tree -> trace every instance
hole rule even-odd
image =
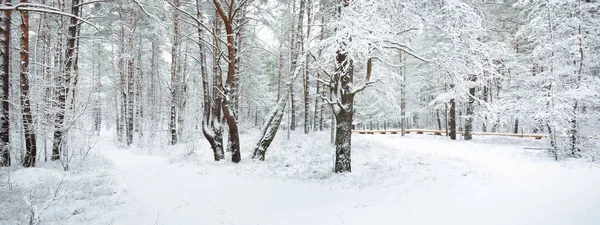
[[[0,167],[5,166],[11,166],[10,147],[10,104],[9,100],[10,90],[10,41],[11,19],[11,10],[3,10],[0,19],[0,75],[2,78],[2,96],[0,100],[2,101],[2,116],[0,119],[1,126],[0,127]],[[7,5],[12,2],[9,0],[2,2]]]
[[[238,125],[238,122],[234,112],[233,104],[236,92],[237,83],[240,80],[237,78],[236,63],[237,59],[236,44],[236,36],[234,19],[238,10],[250,1],[248,0],[243,0],[239,2],[233,1],[228,2],[223,6],[219,0],[213,0],[213,3],[216,8],[218,17],[221,19],[225,28],[227,49],[227,74],[224,86],[218,91],[221,91],[223,96],[222,103],[222,112],[228,127],[229,140],[228,151],[232,152],[232,161],[236,163],[241,161],[240,145]]]
[[[22,20],[20,28],[21,32],[20,64],[21,74],[20,78],[21,80],[21,99],[23,123],[25,138],[25,155],[23,163],[23,166],[28,167],[35,167],[36,163],[37,149],[36,144],[36,135],[32,116],[30,99],[29,98],[29,16],[27,11],[22,11],[20,12]],[[29,0],[21,0],[20,3],[27,3]]]
[[[354,113],[354,102],[356,94],[363,91],[375,83],[371,78],[374,68],[374,60],[378,60],[387,65],[391,64],[383,57],[378,56],[390,55],[389,52],[401,50],[409,55],[419,58],[405,43],[407,34],[414,30],[407,26],[409,25],[391,22],[395,19],[382,15],[401,15],[409,11],[404,5],[392,2],[385,2],[369,0],[359,1],[337,1],[334,9],[336,14],[330,23],[333,34],[320,43],[326,51],[321,65],[331,62],[335,65],[332,73],[327,73],[329,81],[320,80],[329,90],[328,96],[321,97],[330,107],[335,119],[335,152],[336,158],[334,172],[351,172],[351,142]],[[365,72],[363,77],[357,75],[356,70]],[[368,20],[361,19],[368,17]]]
[[[177,124],[178,120],[178,108],[177,106],[180,100],[181,89],[183,84],[180,83],[179,75],[180,71],[179,58],[180,54],[179,53],[180,34],[179,27],[179,12],[175,10],[173,12],[173,39],[171,51],[171,95],[170,118],[169,127],[171,138],[171,145],[177,144],[178,140]],[[174,0],[173,3],[176,7],[180,7],[180,0]]]
[[[56,92],[58,93],[56,101],[57,107],[58,107],[55,122],[55,129],[53,137],[53,141],[52,160],[59,160],[63,151],[65,136],[68,129],[68,121],[65,119],[66,117],[68,105],[67,98],[69,94],[71,94],[72,89],[72,85],[71,85],[74,66],[76,62],[78,47],[76,44],[78,38],[79,20],[75,17],[71,17],[69,22],[67,42],[64,58],[64,62],[61,74],[56,77],[58,86]],[[71,0],[71,14],[76,16],[80,14],[80,0]]]

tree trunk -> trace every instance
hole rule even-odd
[[[405,66],[406,66],[405,62],[405,58],[403,55],[403,51],[400,51],[399,54],[400,60],[400,64],[403,68],[400,68],[402,80],[401,89],[401,136],[405,136],[406,132],[406,79]]]
[[[440,109],[436,110],[436,117],[438,128],[438,130],[442,130],[442,128],[439,110]]]
[[[57,100],[58,111],[55,123],[55,128],[53,144],[52,160],[59,160],[62,154],[64,137],[66,130],[66,125],[65,117],[67,106],[67,96],[69,95],[73,66],[74,68],[74,62],[77,53],[76,44],[79,22],[77,18],[71,17],[68,30],[67,47],[64,60],[65,60],[63,74],[58,76],[58,102]],[[71,7],[71,15],[79,15],[80,8],[79,4],[81,0],[72,0]]]
[[[336,124],[335,133],[335,143],[336,153],[334,170],[336,173],[351,172],[351,142],[352,126],[354,110],[354,94],[351,86],[353,82],[354,69],[352,60],[347,57],[346,45],[342,43],[336,57],[336,70],[331,83],[334,84],[334,95],[338,96],[339,105],[334,105],[335,109],[333,111],[335,115]],[[370,59],[367,64],[367,82],[370,76],[371,65],[372,61]]]
[[[25,167],[35,167],[37,154],[36,135],[31,110],[29,95],[29,16],[27,11],[20,11],[22,22],[20,27],[21,31],[21,48],[20,52],[21,76],[21,82],[22,94],[21,98],[23,123],[25,138],[25,155],[23,165]],[[27,0],[21,0],[20,3],[27,3]]]
[[[471,140],[472,138],[473,125],[474,107],[475,97],[475,91],[476,91],[474,86],[473,86],[469,88],[469,96],[468,100],[466,116],[466,120],[464,134],[464,139],[467,140]],[[471,75],[470,81],[473,82],[477,81],[476,80],[476,76],[475,75]],[[475,84],[470,84],[473,85]]]
[[[178,140],[177,124],[178,120],[177,118],[178,116],[177,106],[180,97],[178,93],[180,88],[181,88],[178,77],[179,77],[179,64],[178,60],[179,56],[179,44],[180,38],[179,23],[179,14],[176,9],[173,12],[173,40],[171,52],[172,57],[171,68],[171,101],[170,114],[169,127],[171,140],[170,144],[173,145],[177,144]],[[176,7],[180,7],[180,0],[174,0],[173,3]]]
[[[318,81],[314,83],[316,83],[315,109],[314,124],[314,130],[317,131],[315,130],[323,131],[323,112],[324,108],[323,104],[320,103],[320,98],[325,96],[324,87],[322,88],[321,89],[322,85]],[[319,36],[319,41],[323,41],[324,37],[324,26],[321,26],[321,28]],[[321,24],[325,24],[325,16],[322,12],[321,17]],[[321,47],[318,51],[318,58],[322,58],[322,50]],[[321,73],[321,71],[317,71],[317,79],[318,80],[322,78]],[[321,13],[324,9],[324,5],[321,5]]]
[[[488,87],[486,84],[483,88],[483,100],[487,105],[488,99]],[[482,130],[483,132],[487,132],[487,125],[488,121],[487,114],[484,118],[483,127],[482,125]]]
[[[518,134],[519,126],[519,119],[515,119],[514,127],[513,132],[514,134]]]
[[[230,89],[237,87],[236,81],[240,80],[236,78],[236,63],[237,57],[235,49],[236,44],[235,40],[234,22],[232,16],[235,10],[233,6],[234,1],[231,1],[227,7],[230,11],[225,12],[218,0],[213,0],[213,4],[214,4],[220,17],[223,22],[227,36],[227,47],[228,69],[226,81],[223,92],[224,94],[222,105],[223,114],[228,126],[229,138],[229,149],[232,153],[232,162],[236,163],[241,161],[239,133],[238,126],[232,103],[234,96]]]
[[[223,80],[222,75],[222,71],[220,66],[219,55],[221,52],[220,48],[218,47],[220,43],[217,39],[214,39],[213,46],[215,46],[213,49],[213,53],[220,53],[218,54],[213,54],[213,58],[212,85],[213,86],[212,93],[212,111],[211,126],[214,131],[215,146],[215,151],[220,155],[221,159],[224,159],[223,129],[224,121],[222,109],[223,100],[223,96],[221,93],[222,82]],[[218,19],[214,19],[214,35],[218,37],[221,33],[222,25],[221,21]]]
[[[450,114],[449,120],[450,132],[450,136],[451,140],[456,140],[456,116],[455,103],[455,99],[453,98],[451,99],[450,100],[450,110],[449,114]]]
[[[275,106],[271,112],[269,117],[267,121],[263,124],[261,133],[261,137],[257,144],[253,154],[253,159],[257,158],[262,161],[264,161],[266,152],[275,137],[278,130],[282,121],[283,117],[289,98],[280,98]],[[285,96],[289,96],[289,95],[292,90],[291,86],[295,81],[297,77],[300,70],[299,66],[292,76],[292,77],[287,86],[287,92]]]
[[[220,119],[215,111],[220,111],[220,109],[217,105],[217,101],[220,101],[219,94],[215,93],[212,97],[210,93],[211,89],[217,87],[216,83],[213,83],[214,87],[209,85],[209,79],[206,64],[206,58],[205,47],[202,41],[200,39],[198,43],[201,66],[201,73],[203,88],[203,119],[202,126],[203,134],[211,146],[213,152],[214,160],[219,161],[224,158],[224,154],[222,146],[222,139],[220,138],[221,132],[216,131],[221,128],[216,128],[215,125],[220,123]],[[201,0],[196,0],[196,12],[197,18],[203,18],[201,7]],[[198,24],[198,35],[199,39],[203,38],[204,31],[202,29],[201,24]],[[214,64],[217,66],[213,67],[213,76],[217,78],[218,68],[218,64]],[[214,63],[218,62],[215,59]],[[214,41],[217,45],[218,42]],[[216,79],[212,80],[216,82]]]
[[[2,11],[2,16],[0,19],[0,75],[2,78],[2,96],[0,100],[2,101],[2,116],[0,119],[1,124],[0,129],[0,167],[5,166],[11,166],[10,147],[10,104],[9,100],[10,92],[10,48],[11,14],[11,10]],[[11,0],[6,0],[6,4],[10,4]]]
[[[310,111],[309,80],[310,80],[309,75],[309,55],[305,53],[304,69],[303,75],[304,97],[304,134],[308,134],[310,127],[310,121],[309,119],[310,115]],[[308,25],[306,29],[306,37],[301,40],[302,53],[303,55],[305,51],[305,47],[304,40],[309,40],[310,38],[311,11],[312,5],[312,0],[307,0],[307,6],[305,6],[307,14],[307,23]],[[303,24],[303,21],[300,21],[299,25]],[[301,7],[303,5],[301,2]],[[301,9],[301,13],[303,13],[302,11]]]
[[[133,52],[134,48],[134,35],[135,27],[129,35],[128,42],[128,51],[129,53],[127,57],[127,90],[126,115],[126,122],[125,120],[126,128],[126,143],[128,147],[133,143],[134,123],[134,112],[135,84],[135,73]],[[129,15],[129,19],[133,20],[134,15],[130,13]],[[129,25],[135,26],[133,22]]]

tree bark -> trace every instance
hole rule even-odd
[[[11,19],[11,10],[4,10],[0,18],[0,75],[2,78],[2,95],[1,99],[2,103],[2,116],[0,119],[1,124],[0,129],[0,167],[5,166],[11,166],[10,147],[10,104],[9,100],[10,92],[10,41]],[[4,4],[11,4],[11,0],[6,0]]]
[[[343,46],[340,51],[338,51],[336,59],[337,65],[334,77],[336,77],[338,81],[336,85],[340,85],[341,91],[339,94],[339,99],[341,100],[341,104],[334,111],[336,123],[335,134],[335,143],[336,149],[335,166],[334,170],[336,173],[347,172],[351,172],[351,143],[352,125],[354,110],[353,111],[354,97],[350,85],[353,81],[353,63],[351,59],[347,59],[347,54]]]
[[[455,103],[455,99],[453,98],[451,99],[450,100],[450,110],[449,114],[450,114],[449,120],[450,132],[450,136],[451,140],[456,140],[456,116]]]
[[[127,64],[127,76],[126,113],[125,118],[126,116],[125,126],[126,124],[126,143],[128,147],[133,143],[134,125],[134,110],[135,88],[135,72],[133,52],[134,50],[134,35],[136,24],[134,17],[136,16],[132,13],[129,13],[130,26],[130,33],[128,39],[128,44],[127,51],[128,49]]]
[[[310,90],[309,83],[310,78],[309,75],[309,55],[305,54],[304,68],[303,73],[304,99],[304,133],[308,135],[310,128],[310,103],[309,88]],[[301,51],[303,55],[305,51],[305,47],[304,40],[305,38],[307,43],[311,35],[310,34],[311,16],[312,0],[307,0],[307,6],[305,6],[307,14],[307,23],[308,25],[306,29],[306,37],[302,39],[301,44],[302,48]],[[300,21],[299,25],[303,24],[303,21]],[[301,13],[303,13],[302,11],[301,9]]]
[[[177,123],[178,122],[177,118],[178,116],[177,105],[179,101],[179,90],[180,86],[178,77],[179,75],[179,64],[178,60],[179,56],[179,43],[180,39],[179,22],[179,14],[176,9],[173,12],[173,40],[171,52],[172,56],[171,67],[171,97],[170,116],[169,127],[171,140],[170,144],[173,145],[177,144],[178,140]],[[180,7],[180,0],[174,0],[173,3],[176,7]]]
[[[210,86],[208,74],[206,66],[206,59],[205,46],[201,39],[204,33],[201,24],[197,24],[198,34],[199,39],[198,42],[199,53],[201,65],[201,73],[203,88],[203,117],[202,128],[204,136],[211,146],[213,152],[214,160],[219,161],[224,158],[224,154],[222,144],[222,138],[220,138],[221,132],[214,126],[220,124],[220,120],[217,114],[221,110],[217,106],[217,102],[220,101],[219,94],[215,93],[212,97],[210,93],[211,89],[217,87],[216,83],[212,84],[215,86]],[[196,12],[197,18],[203,18],[201,7],[201,0],[196,0]],[[218,63],[213,68],[213,76],[217,77],[218,69]],[[219,44],[215,39],[215,46]],[[217,55],[216,50],[213,54]],[[218,29],[216,25],[214,29]],[[215,59],[214,63],[218,61]],[[216,82],[216,79],[212,80]]]
[[[20,11],[22,22],[20,27],[21,31],[21,48],[20,52],[21,76],[21,84],[22,94],[21,98],[22,110],[22,115],[25,138],[25,155],[23,163],[23,167],[35,167],[36,163],[37,150],[36,141],[36,135],[31,110],[29,95],[29,16],[27,11]],[[27,3],[29,0],[21,0],[20,3]]]
[[[58,111],[55,123],[55,128],[53,144],[52,160],[59,160],[61,156],[63,148],[64,136],[66,132],[66,125],[65,117],[67,106],[67,96],[69,95],[73,66],[77,54],[76,43],[79,24],[77,18],[71,17],[68,29],[67,47],[64,60],[65,60],[63,74],[58,76],[58,102],[57,100]],[[79,4],[81,0],[71,0],[71,15],[79,15],[80,8]]]
[[[473,124],[474,108],[475,97],[475,91],[476,91],[474,86],[473,86],[469,88],[467,109],[466,116],[466,120],[464,134],[464,140],[471,140],[472,138]],[[476,77],[475,75],[471,75],[470,79],[471,83],[476,81]]]
[[[236,163],[241,161],[239,131],[236,117],[234,112],[232,98],[236,97],[232,93],[231,89],[236,87],[236,67],[236,63],[237,57],[235,49],[236,42],[234,29],[233,25],[234,25],[233,15],[235,10],[234,5],[234,1],[230,1],[227,7],[229,11],[225,12],[218,0],[213,0],[213,3],[216,7],[218,16],[220,17],[224,24],[227,37],[226,41],[227,45],[228,70],[227,73],[226,82],[223,89],[224,97],[222,103],[222,108],[224,117],[228,126],[229,142],[230,152],[232,152],[232,162]]]
[[[402,80],[401,89],[401,118],[401,136],[405,136],[406,132],[406,79],[405,66],[406,66],[405,62],[405,58],[403,54],[403,51],[400,51],[399,54],[400,60],[400,64],[403,68],[400,68]]]
[[[252,159],[258,158],[261,162],[265,160],[266,151],[274,139],[279,128],[281,124],[283,117],[289,98],[280,98],[275,106],[271,112],[269,117],[262,127],[261,136],[255,148]],[[288,96],[292,90],[292,86],[296,79],[301,68],[297,68],[288,84],[286,89],[287,93],[283,96]]]

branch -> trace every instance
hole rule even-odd
[[[197,23],[195,26],[199,26],[203,28],[208,32],[215,38],[222,43],[227,44],[227,42],[218,37],[210,28],[205,25],[204,24],[201,20],[197,18],[193,15],[180,8],[176,6],[170,1],[166,0],[165,2],[166,2],[172,7],[178,11],[182,13],[193,20]],[[187,22],[187,21],[182,20],[182,21]]]
[[[316,78],[317,82],[321,83],[326,86],[330,88],[334,88],[332,84],[329,82],[321,79],[317,79]]]
[[[51,7],[43,5],[38,4],[24,3],[19,3],[14,5],[8,6],[6,5],[0,6],[0,11],[14,10],[21,11],[41,12],[42,13],[54,14],[75,18],[87,24],[88,24],[94,28],[98,31],[100,31],[100,29],[94,24],[76,15],[59,11]]]
[[[378,81],[366,81],[366,82],[361,84],[355,88],[354,87],[351,91],[351,95],[352,93],[353,95],[365,90],[368,87],[372,86]]]
[[[83,2],[75,6],[80,7],[86,5],[96,3],[109,1],[107,0],[91,0],[93,1]],[[133,1],[137,3],[137,0],[133,0]]]

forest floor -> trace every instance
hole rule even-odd
[[[353,135],[353,172],[346,174],[332,174],[333,152],[327,131],[308,134],[292,133],[290,141],[286,141],[285,132],[280,133],[267,153],[267,160],[263,162],[250,160],[251,146],[258,132],[248,131],[242,134],[243,161],[237,165],[228,161],[214,162],[208,146],[202,138],[195,144],[181,144],[161,150],[144,148],[117,149],[109,132],[101,136],[97,146],[97,157],[102,159],[89,164],[102,166],[61,175],[75,180],[79,177],[96,185],[80,187],[89,194],[70,186],[82,201],[73,205],[74,197],[60,199],[45,213],[41,224],[237,224],[241,225],[314,224],[592,224],[600,224],[600,164],[580,159],[566,159],[556,162],[543,151],[524,148],[546,146],[545,140],[493,137],[477,137],[472,141],[451,141],[444,137],[425,135]],[[51,168],[17,170],[10,175],[12,183],[41,171],[52,173],[60,173]],[[0,216],[0,224],[21,224]],[[7,205],[0,202],[0,215]],[[8,213],[25,212],[21,210],[4,211]],[[66,213],[72,216],[59,216]]]

